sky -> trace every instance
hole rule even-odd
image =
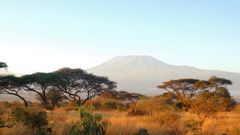
[[[0,61],[7,62],[10,71],[16,73],[50,72],[63,67],[79,68],[86,69],[97,65],[116,56],[129,55],[150,55],[164,62],[175,65],[187,65],[197,67],[203,69],[214,69],[240,73],[240,1],[238,0],[88,0],[86,1],[80,0],[6,0],[0,2]]]

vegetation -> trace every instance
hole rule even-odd
[[[157,87],[164,90],[170,95],[172,95],[172,98],[175,99],[174,102],[178,102],[180,108],[186,111],[190,109],[194,110],[195,112],[199,114],[204,113],[204,115],[222,110],[226,110],[226,111],[235,106],[235,102],[231,97],[229,92],[227,88],[227,85],[231,85],[232,83],[231,81],[223,78],[211,77],[209,80],[205,81],[206,80],[189,79],[185,79],[173,80],[166,82],[162,83],[164,84]]]
[[[35,108],[24,108],[18,107],[13,110],[13,116],[16,121],[16,122],[21,123],[25,126],[26,126],[33,130],[34,131],[34,135],[49,135],[51,134],[51,130],[48,127],[47,115],[46,112],[40,110]]]
[[[0,62],[0,68],[4,68],[7,69],[8,65],[6,63],[2,62]]]
[[[59,87],[62,92],[70,99],[76,102],[79,106],[83,104],[89,100],[104,92],[104,91],[108,91],[113,89],[116,87],[116,83],[107,79],[108,78],[96,76],[92,74],[89,74],[84,71],[80,69],[76,69],[64,68],[57,71],[55,72],[60,75],[61,75],[67,80],[67,84],[63,87]]]
[[[17,97],[23,101],[26,107],[28,107],[28,103],[26,99],[21,95],[22,90],[23,92],[23,87],[22,87],[20,78],[14,76],[8,75],[10,76],[0,76],[0,94],[7,94],[12,95]]]
[[[12,128],[15,123],[12,121],[11,117],[8,116],[5,120],[4,112],[2,112],[4,111],[0,112],[0,128]]]
[[[240,134],[240,126],[238,122],[240,118],[239,112],[240,108],[236,101],[234,101],[229,92],[227,86],[232,84],[231,80],[216,77],[212,77],[207,80],[201,80],[188,78],[168,81],[158,86],[159,89],[164,91],[163,94],[153,97],[148,97],[135,93],[130,93],[123,91],[114,91],[116,83],[105,78],[90,74],[80,69],[63,68],[54,72],[48,73],[36,73],[19,77],[10,75],[4,76],[0,76],[0,94],[6,94],[18,97],[24,104],[24,106],[17,102],[13,103],[5,102],[0,102],[0,134],[8,135],[12,134],[25,135],[101,135],[136,134],[177,135],[194,134],[198,135],[203,134],[223,134],[223,133],[236,135]],[[29,101],[24,95],[27,93],[34,93],[40,102]]]
[[[113,82],[104,77],[99,77],[85,72],[80,69],[75,69],[65,68],[52,73],[36,73],[29,75],[25,75],[21,77],[9,76],[0,76],[0,94],[8,94],[16,96],[24,102],[26,107],[28,106],[28,102],[22,95],[23,92],[31,92],[36,94],[40,100],[43,105],[47,108],[52,105],[54,106],[64,99],[74,100],[78,106],[82,105],[87,101],[104,92],[104,91],[108,91],[113,89],[116,87],[115,82]]]

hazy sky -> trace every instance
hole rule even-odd
[[[8,62],[11,71],[19,73],[30,73],[38,71],[52,71],[62,67],[79,67],[85,69],[99,64],[115,56],[122,55],[150,55],[170,64],[181,65],[188,65],[200,68],[224,70],[234,72],[240,72],[240,0],[94,0],[87,0],[83,1],[79,0],[6,0],[0,2],[0,61]]]

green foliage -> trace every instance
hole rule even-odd
[[[63,76],[56,73],[34,73],[34,74],[22,76],[20,79],[21,81],[21,86],[24,87],[24,90],[27,91],[36,93],[39,97],[44,106],[48,106],[49,104],[49,102],[46,94],[49,93],[47,92],[53,88],[57,88],[55,89],[61,88],[65,88],[68,82],[67,81]]]
[[[0,94],[7,94],[18,97],[20,99],[23,101],[26,107],[28,106],[28,103],[26,99],[20,94],[23,90],[23,88],[21,86],[21,79],[18,77],[16,77],[12,75],[8,75],[6,76],[0,76]]]
[[[79,109],[80,115],[80,119],[82,119],[78,122],[70,124],[67,125],[67,131],[64,133],[71,135],[106,135],[106,127],[108,126],[108,122],[103,120],[102,119],[102,115],[98,114],[93,114],[92,112],[94,108],[90,107],[89,108],[85,108],[81,106]]]
[[[106,133],[106,127],[108,126],[108,122],[107,121],[103,121],[102,119],[102,115],[98,114],[93,114],[87,111],[85,111],[83,107],[80,107],[80,114],[81,120],[80,124],[82,127],[82,131],[80,132],[84,135],[105,135]]]
[[[112,81],[105,77],[101,77],[90,74],[80,69],[76,69],[64,68],[54,72],[64,77],[67,81],[68,82],[65,88],[63,88],[60,90],[66,94],[69,99],[76,101],[76,103],[78,106],[82,105],[88,101],[89,100],[95,97],[105,91],[108,91],[113,89],[116,87],[116,83]]]
[[[35,131],[35,135],[48,135],[51,133],[49,132],[48,131],[48,124],[46,112],[39,110],[35,108],[24,108],[18,107],[14,109],[12,115],[13,113],[13,116],[18,123],[22,123],[23,125],[28,127],[34,130]]]
[[[0,62],[0,68],[7,68],[8,66],[6,63],[2,62]]]
[[[77,123],[73,124],[69,124],[68,127],[68,134],[71,135],[81,135],[81,129],[79,128],[79,124]]]
[[[65,87],[67,84],[67,80],[64,79],[63,76],[60,75],[56,73],[34,73],[34,74],[22,76],[21,79],[22,83],[25,85],[33,84],[37,84],[41,86],[43,88],[41,89],[46,89],[48,87],[52,86],[61,87]]]
[[[184,123],[184,127],[186,127],[189,131],[190,132],[191,132],[196,135],[198,135],[202,134],[202,131],[203,121],[197,121],[192,119],[190,120],[186,120]]]
[[[205,81],[206,80],[185,79],[171,80],[163,83],[162,85],[158,86],[158,88],[165,90],[168,95],[172,95],[172,99],[176,104],[177,102],[176,107],[177,107],[186,111],[191,110],[192,110],[198,114],[199,116],[202,115],[205,117],[218,111],[228,111],[233,108],[236,104],[236,103],[231,97],[229,92],[227,88],[227,85],[232,85],[232,84],[231,80],[228,80],[223,78],[211,77],[209,80]]]

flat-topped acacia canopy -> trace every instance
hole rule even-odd
[[[2,62],[0,62],[0,68],[7,68],[8,66],[6,63]]]

